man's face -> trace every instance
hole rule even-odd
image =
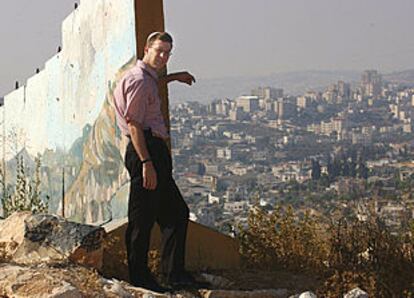
[[[144,62],[148,65],[156,70],[160,70],[161,69],[166,65],[171,54],[171,50],[172,46],[169,42],[165,42],[160,40],[155,40],[150,47],[146,47],[145,49],[145,53]]]

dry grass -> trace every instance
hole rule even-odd
[[[309,287],[324,297],[339,297],[353,288],[358,286],[366,291],[373,297],[414,297],[414,267],[413,258],[414,254],[413,237],[406,233],[399,235],[392,235],[378,218],[372,217],[367,221],[362,223],[355,220],[342,220],[327,226],[321,226],[316,219],[312,219],[307,216],[296,218],[291,207],[283,209],[279,208],[269,214],[256,207],[250,214],[247,228],[243,229],[240,235],[241,250],[246,266],[259,268],[269,271],[277,271],[283,268],[290,272],[309,276],[311,280],[324,281],[320,283],[316,282],[317,287]]]

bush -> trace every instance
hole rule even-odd
[[[247,229],[242,229],[239,235],[241,254],[247,262],[264,269],[269,270],[282,267],[297,270],[308,268],[319,270],[324,267],[323,260],[327,258],[328,252],[326,245],[319,236],[319,230],[320,228],[316,222],[310,218],[309,214],[306,214],[300,219],[295,218],[291,205],[285,209],[278,207],[272,213],[267,213],[256,206],[249,214]]]
[[[306,213],[302,218],[296,217],[291,206],[285,209],[279,207],[269,214],[256,207],[249,213],[248,226],[240,232],[240,249],[247,266],[253,265],[266,270],[277,270],[282,267],[298,273],[309,272],[325,280],[324,286],[317,290],[320,295],[326,297],[338,297],[357,286],[367,291],[371,297],[413,297],[414,289],[414,243],[412,234],[401,231],[399,235],[392,234],[377,216],[371,215],[367,221],[361,222],[355,219],[341,220],[324,227]]]
[[[414,251],[412,235],[401,231],[399,235],[392,234],[379,218],[371,215],[366,222],[360,222],[356,220],[348,222],[344,220],[332,227],[329,242],[330,249],[329,262],[332,273],[330,280],[326,285],[326,291],[335,291],[334,281],[340,282],[345,286],[348,284],[359,284],[364,287],[373,297],[407,297],[407,293],[413,293],[414,287],[414,270],[413,255]]]

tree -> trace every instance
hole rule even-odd
[[[319,180],[321,176],[321,168],[319,162],[317,160],[313,160],[312,158],[312,167],[311,174],[312,180]]]
[[[342,176],[348,177],[349,175],[350,177],[350,166],[348,162],[348,160],[344,160],[343,162],[342,160],[341,167],[342,165],[341,170]]]
[[[367,179],[368,177],[368,169],[365,164],[366,163],[361,160],[358,162],[357,171],[357,176],[360,178]]]
[[[340,161],[336,158],[335,158],[332,163],[329,159],[328,168],[328,174],[329,178],[331,181],[335,179],[336,177],[340,176],[341,169],[341,165]]]

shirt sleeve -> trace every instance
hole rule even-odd
[[[144,125],[144,119],[146,114],[148,102],[149,93],[148,92],[148,88],[145,87],[144,80],[140,79],[132,78],[129,79],[127,84],[125,93],[126,101],[127,105],[125,110],[124,117],[127,122],[133,121],[137,122],[142,125]]]

